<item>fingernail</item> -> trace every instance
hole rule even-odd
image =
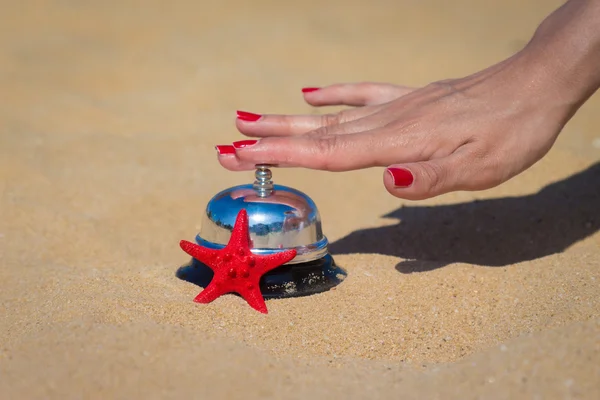
[[[401,187],[403,188],[411,186],[414,180],[412,173],[408,170],[403,168],[388,168],[387,170],[393,178],[394,184],[397,187]]]
[[[243,111],[241,111],[237,110],[237,118],[238,118],[244,121],[254,122],[260,119],[261,115]]]
[[[306,87],[301,89],[303,93],[308,93],[316,91],[320,89],[319,87]]]
[[[215,146],[215,148],[217,151],[219,155],[234,154],[235,154],[235,150],[234,146],[230,145],[219,145]]]
[[[259,141],[255,140],[241,140],[243,141],[239,141],[233,142],[233,146],[235,149],[239,149],[249,147],[254,145]]]

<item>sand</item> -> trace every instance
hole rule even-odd
[[[496,189],[475,193],[459,192],[415,203],[390,197],[382,186],[380,168],[338,174],[290,169],[274,170],[274,181],[301,189],[316,200],[335,260],[349,275],[335,290],[310,297],[268,301],[269,315],[258,314],[236,296],[225,296],[206,306],[191,302],[201,288],[175,277],[176,269],[190,258],[177,246],[181,239],[193,240],[207,201],[221,189],[253,181],[252,173],[231,173],[219,167],[212,146],[241,138],[233,125],[235,110],[288,113],[321,113],[302,102],[300,87],[338,82],[372,80],[414,85],[473,72],[510,55],[526,42],[536,26],[561,1],[383,1],[221,2],[117,2],[25,1],[2,4],[0,49],[0,399],[213,398],[424,398],[431,399],[600,398],[600,373],[600,97],[594,96],[567,126],[549,155],[529,170]]]

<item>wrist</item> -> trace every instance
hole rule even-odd
[[[571,116],[600,86],[600,24],[600,0],[570,0],[543,21],[536,31],[532,39],[518,56],[526,60],[525,64],[534,71],[535,78],[530,81],[530,85],[544,87],[542,91],[554,105],[565,107]]]

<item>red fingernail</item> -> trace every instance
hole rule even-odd
[[[303,93],[308,93],[316,91],[320,89],[319,87],[306,87],[301,89]]]
[[[239,141],[233,142],[233,146],[235,149],[239,149],[249,147],[256,144],[259,141],[255,140],[241,140],[243,141]]]
[[[403,187],[403,188],[411,186],[414,180],[414,178],[412,174],[409,170],[401,168],[388,168],[387,170],[391,175],[393,179],[395,187]]]
[[[235,150],[234,146],[230,145],[217,145],[215,147],[219,155],[231,154],[235,154]]]
[[[237,117],[242,120],[245,121],[254,122],[260,119],[261,115],[243,111],[238,110],[237,113]]]

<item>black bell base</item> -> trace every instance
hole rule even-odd
[[[279,267],[263,275],[260,281],[261,291],[265,299],[276,298],[285,298],[305,296],[327,291],[341,283],[347,275],[345,271],[336,265],[332,256],[328,254],[317,260],[304,263],[285,265]],[[178,278],[205,288],[213,278],[214,272],[207,266],[192,257],[190,262],[180,267],[176,274]]]

